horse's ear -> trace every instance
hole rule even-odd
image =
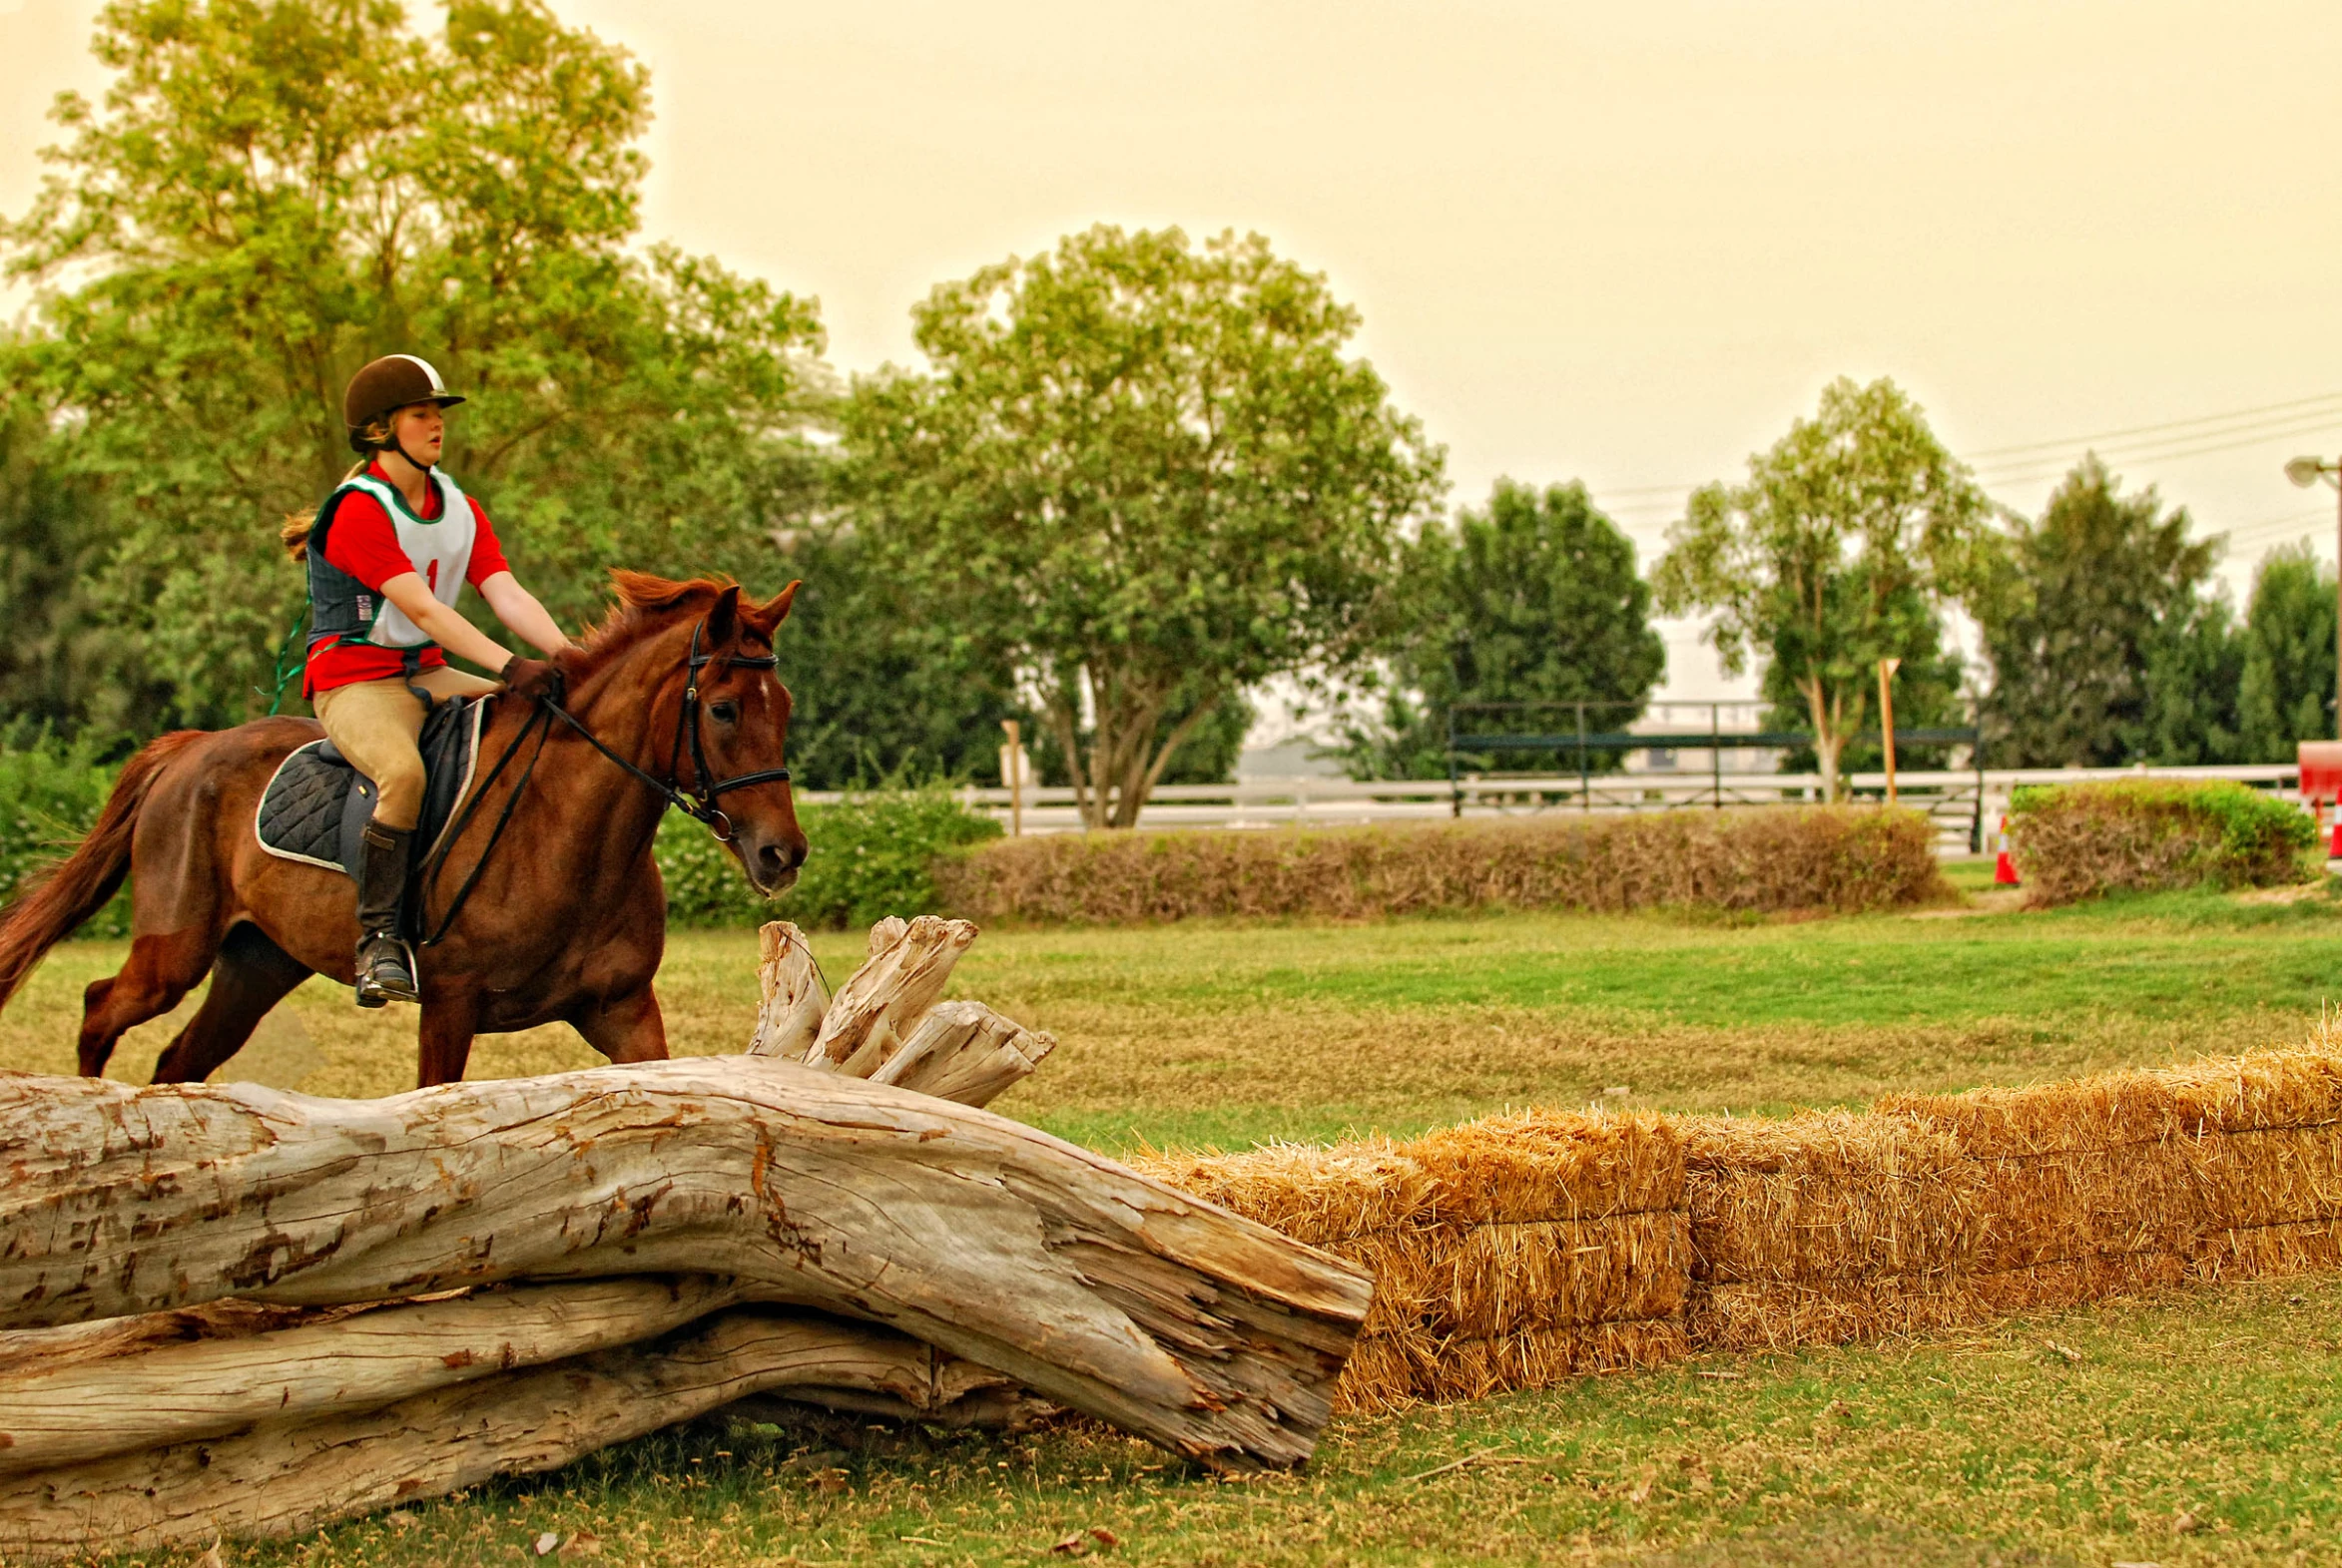
[[[793,581],[772,600],[764,604],[744,606],[742,613],[750,628],[768,641],[779,626],[789,616],[796,594],[802,585],[802,581]]]
[[[706,645],[710,651],[724,648],[737,639],[741,620],[740,589],[736,584],[722,588],[706,617]]]

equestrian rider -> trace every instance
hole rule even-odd
[[[303,689],[327,735],[346,760],[378,788],[356,877],[359,938],[355,961],[356,1000],[366,1007],[420,999],[412,953],[400,936],[411,846],[426,786],[417,741],[432,700],[507,691],[528,698],[561,696],[561,676],[552,663],[510,654],[454,610],[462,584],[470,583],[506,628],[550,657],[571,646],[552,618],[511,573],[486,512],[437,467],[444,441],[445,409],[465,400],[446,388],[434,366],[412,355],[392,354],[368,362],[349,382],[343,402],[350,446],[362,456],[302,530],[297,519],[288,522],[286,543],[306,565],[311,617]],[[442,649],[497,674],[501,685],[448,668]]]

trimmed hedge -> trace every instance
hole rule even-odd
[[[1131,923],[1208,916],[1367,918],[1438,910],[1555,908],[1617,911],[1668,905],[1751,911],[1823,908],[1849,911],[1924,902],[1948,895],[1934,856],[1935,828],[1915,811],[1851,807],[1782,807],[1718,812],[1690,810],[1603,817],[1555,814],[1523,820],[1303,830],[1068,833],[1005,840],[938,862],[935,874],[943,905],[956,913],[1047,922]]]
[[[930,912],[938,898],[929,868],[939,855],[999,835],[997,822],[969,810],[942,787],[875,791],[800,809],[813,851],[795,889],[770,903],[753,892],[737,860],[699,824],[674,812],[663,824],[655,847],[668,893],[670,922],[677,925],[756,925],[781,916],[811,927],[863,927],[886,915]],[[95,822],[120,768],[96,762],[86,748],[44,741],[27,748],[0,751],[0,906],[12,901],[39,871],[69,852]],[[78,931],[83,936],[126,936],[130,929],[128,888]]]
[[[2020,787],[2012,798],[2009,829],[2021,877],[2030,889],[2029,902],[2043,907],[2067,903],[2117,889],[2165,889],[2206,885],[2222,887],[2284,885],[2309,879],[2314,873],[2304,857],[2317,843],[2315,822],[2288,799],[2229,781],[2145,780]]]

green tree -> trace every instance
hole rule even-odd
[[[273,542],[277,517],[314,503],[348,463],[337,399],[348,373],[379,351],[421,351],[473,397],[452,426],[448,466],[493,509],[526,581],[572,623],[600,601],[602,568],[768,570],[771,528],[803,508],[817,469],[802,434],[824,389],[813,306],[669,250],[633,251],[649,104],[647,74],[621,51],[559,22],[539,0],[449,0],[441,33],[417,35],[394,0],[114,0],[100,14],[92,49],[117,74],[101,106],[62,94],[53,115],[68,135],[30,214],[0,232],[11,275],[40,284],[36,329],[6,350],[6,381],[36,397],[60,441],[64,471],[96,492],[108,543],[93,595],[123,672],[158,674],[170,684],[169,720],[216,724],[243,717],[302,589]]]
[[[2246,616],[2242,669],[2236,689],[2243,759],[2254,762],[2292,762],[2298,741],[2331,739],[2335,733],[2334,702],[2336,671],[2336,583],[2333,575],[2320,568],[2307,544],[2268,552],[2257,569]]]
[[[2189,611],[2166,622],[2149,654],[2145,680],[2148,707],[2137,754],[2144,760],[2162,766],[2221,765],[2249,761],[2241,734],[2238,696],[2244,678],[2246,645],[2224,591],[2214,596],[2197,600]]]
[[[1861,730],[1877,690],[1877,662],[1894,656],[1923,664],[1941,650],[1940,606],[1970,590],[1982,569],[1988,503],[1967,472],[1936,439],[1920,408],[1888,379],[1862,386],[1842,377],[1824,390],[1816,418],[1798,420],[1774,447],[1749,459],[1747,481],[1737,485],[1714,483],[1695,491],[1653,576],[1658,600],[1669,613],[1715,612],[1708,634],[1727,673],[1739,674],[1753,650],[1766,657],[1768,685],[1793,697],[1810,725],[1827,793],[1837,798],[1848,739]]]
[[[1196,249],[1179,230],[1133,233],[1103,226],[1063,240],[1051,255],[984,267],[967,280],[939,285],[912,313],[927,373],[892,368],[859,382],[844,418],[851,504],[939,613],[965,617],[1033,690],[1092,825],[1128,826],[1185,742],[1235,695],[1279,673],[1357,665],[1394,576],[1407,523],[1438,498],[1442,460],[1367,363],[1343,354],[1360,321],[1319,276],[1275,256],[1263,238],[1224,235]]]
[[[967,636],[960,620],[920,601],[863,538],[848,530],[794,536],[783,548],[780,574],[804,580],[784,637],[778,640],[779,673],[795,700],[789,740],[791,766],[802,788],[826,789],[868,786],[895,778],[997,780],[1001,720],[1024,717],[1010,671]]]
[[[1453,526],[1428,525],[1410,552],[1395,610],[1398,628],[1389,647],[1392,683],[1379,724],[1351,726],[1341,746],[1347,769],[1360,778],[1432,778],[1446,774],[1447,715],[1457,704],[1498,702],[1584,703],[1605,705],[1591,717],[1596,730],[1621,730],[1642,714],[1665,669],[1665,643],[1649,623],[1650,587],[1637,575],[1633,545],[1576,483],[1538,489],[1500,478],[1484,512],[1464,511]],[[1492,767],[1563,767],[1561,758],[1508,755]]]
[[[1985,707],[1990,759],[2003,767],[2103,767],[2123,764],[2147,750],[2150,666],[2162,645],[2191,627],[2220,551],[2218,541],[2189,539],[2190,517],[2182,507],[2166,512],[2152,487],[2124,497],[2119,482],[2093,454],[2079,462],[2054,491],[2038,523],[2015,523],[1991,591],[1977,595],[1975,606],[1995,681]]]

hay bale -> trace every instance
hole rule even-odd
[[[1581,1115],[1534,1110],[1481,1120],[1428,1134],[1405,1147],[1435,1187],[1437,1218],[1454,1226],[1538,1223],[1682,1209],[1685,1167],[1682,1141],[1673,1121],[1650,1115]]]
[[[1699,1117],[1682,1121],[1694,1272],[1704,1282],[1811,1282],[1883,1276],[1924,1278],[1970,1267],[1991,1220],[1981,1173],[1949,1136],[1875,1114],[1805,1113],[1784,1122]]]
[[[1599,1219],[1481,1225],[1464,1232],[1434,1269],[1426,1326],[1485,1339],[1530,1329],[1579,1326],[1669,1316],[1681,1307],[1689,1285],[1691,1250],[1688,1217],[1679,1211],[1646,1211]]]

